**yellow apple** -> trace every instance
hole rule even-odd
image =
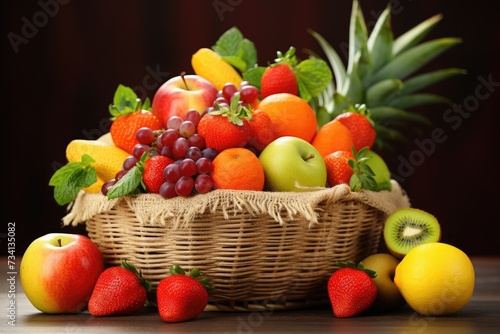
[[[405,304],[405,300],[394,282],[395,270],[400,261],[400,260],[388,253],[378,253],[371,255],[361,261],[365,268],[377,272],[374,281],[378,289],[377,297],[371,308],[373,311],[384,312],[395,311],[401,308]]]
[[[27,297],[34,307],[43,312],[55,314],[64,313],[78,313],[85,309],[98,277],[104,268],[103,259],[101,252],[95,243],[87,237],[79,234],[49,233],[34,240],[26,250],[21,260],[20,275],[22,287]]]

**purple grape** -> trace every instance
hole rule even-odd
[[[198,193],[203,194],[207,193],[212,190],[213,186],[213,181],[211,177],[206,174],[202,174],[197,176],[194,182],[194,186],[195,188]]]
[[[185,157],[187,151],[190,146],[190,145],[187,139],[183,137],[180,137],[173,143],[172,148],[172,152],[175,159],[180,159]]]
[[[189,137],[188,140],[191,146],[194,146],[200,149],[201,150],[205,148],[205,140],[202,136],[197,133],[196,133]]]
[[[192,147],[189,147],[186,153],[186,156],[184,157],[191,159],[196,162],[196,161],[202,157],[202,152],[199,147],[194,146],[190,146]]]
[[[138,129],[136,133],[136,137],[137,141],[141,144],[150,145],[154,140],[154,134],[153,130],[148,127],[142,127]]]
[[[181,136],[185,138],[189,138],[194,134],[196,133],[196,127],[193,122],[186,120],[181,123],[179,127],[179,132]]]
[[[213,161],[217,155],[218,153],[215,149],[211,148],[206,148],[202,150],[202,156],[207,158]]]
[[[196,126],[198,126],[198,124],[201,118],[201,114],[195,109],[191,109],[186,112],[185,119],[186,121],[190,121]]]
[[[166,166],[163,172],[164,178],[167,182],[174,183],[181,177],[181,174],[179,170],[179,165],[175,163]]]
[[[182,176],[175,184],[175,189],[176,193],[180,196],[186,197],[189,196],[192,192],[194,188],[194,180],[192,177],[186,176]]]
[[[152,151],[151,150],[151,147],[147,145],[143,144],[136,144],[133,149],[132,155],[137,159],[140,160],[143,154],[143,153]]]
[[[160,187],[159,192],[161,196],[167,199],[176,197],[177,195],[175,188],[175,183],[168,182],[164,182]]]
[[[197,167],[195,161],[191,159],[187,158],[182,160],[179,164],[178,168],[181,175],[190,177],[196,174],[197,170]]]
[[[205,157],[202,157],[196,161],[197,173],[200,174],[207,174],[211,172],[213,167],[212,162],[211,160]]]
[[[183,121],[183,120],[181,117],[177,116],[172,116],[168,119],[167,124],[167,129],[171,129],[178,130],[180,125]]]

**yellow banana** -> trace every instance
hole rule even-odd
[[[222,89],[225,83],[230,82],[238,86],[242,82],[242,78],[238,71],[228,63],[221,58],[216,52],[208,48],[202,48],[192,55],[191,63],[195,73],[211,82],[218,90]]]
[[[97,176],[105,182],[115,177],[116,173],[120,171],[124,161],[129,155],[127,152],[113,145],[97,140],[89,140],[75,139],[69,143],[66,149],[66,156],[69,162],[81,161],[82,155],[87,154],[92,157],[95,161],[92,165],[96,170]]]

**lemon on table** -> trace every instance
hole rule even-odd
[[[469,301],[474,290],[475,278],[474,268],[469,258],[463,251],[452,245],[436,242],[432,242],[416,246],[404,257],[396,268],[394,281],[408,304],[413,310],[422,315],[444,316],[454,314],[465,306]]]

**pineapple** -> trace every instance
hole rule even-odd
[[[381,14],[369,35],[358,1],[354,0],[350,19],[348,60],[346,68],[338,54],[322,36],[314,31],[310,31],[323,50],[332,68],[334,76],[328,87],[310,103],[316,111],[319,125],[324,124],[345,110],[357,105],[365,105],[368,109],[377,133],[376,147],[381,150],[394,150],[393,143],[399,140],[405,141],[410,129],[415,129],[415,124],[430,124],[429,119],[421,114],[407,110],[414,107],[436,103],[452,103],[447,98],[434,94],[420,92],[425,88],[446,78],[465,73],[461,68],[446,68],[415,75],[418,70],[445,51],[462,41],[457,38],[442,38],[420,43],[425,36],[441,19],[442,15],[436,15],[424,21],[397,38],[393,36],[390,23],[390,9],[389,5]]]

